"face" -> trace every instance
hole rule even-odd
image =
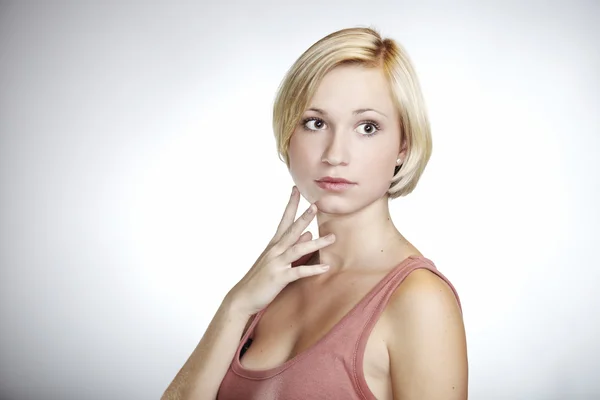
[[[389,85],[381,69],[344,64],[333,69],[324,77],[303,115],[290,140],[288,153],[292,178],[308,202],[316,202],[320,212],[337,214],[350,213],[366,206],[386,195],[391,183],[398,157],[404,158],[400,151],[400,126],[398,112],[393,102]],[[328,177],[345,178],[353,183],[339,190],[318,183],[319,178]]]

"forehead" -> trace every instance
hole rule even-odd
[[[388,80],[380,68],[372,68],[356,65],[342,65],[336,67],[327,73],[320,83],[308,107],[317,107],[327,109],[328,112],[345,112],[363,108],[372,108],[383,112],[388,115],[394,113],[395,109]]]

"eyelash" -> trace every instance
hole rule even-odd
[[[360,136],[371,137],[378,133],[381,129],[378,123],[374,121],[370,120],[363,120],[365,121],[361,121],[360,125],[367,124],[374,126],[376,128],[376,132],[372,133],[367,133]],[[310,117],[303,119],[302,124],[303,129],[307,131],[314,132],[315,130],[310,129],[306,127],[306,124],[311,121],[320,121],[324,123],[324,120],[320,118],[316,117]]]

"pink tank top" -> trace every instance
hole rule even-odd
[[[454,286],[437,269],[431,260],[421,256],[409,256],[393,269],[380,281],[322,338],[307,349],[286,362],[276,367],[264,370],[247,370],[240,364],[240,355],[246,342],[253,337],[255,327],[260,320],[266,308],[258,313],[241,340],[234,357],[219,389],[217,400],[258,400],[283,399],[287,400],[326,399],[340,399],[349,400],[360,399],[377,400],[367,385],[363,372],[363,357],[368,337],[394,291],[411,272],[420,268],[428,269],[445,281],[453,291],[461,308],[460,300]]]

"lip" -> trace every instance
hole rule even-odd
[[[317,182],[339,183],[351,184],[355,183],[342,178],[339,178],[327,176],[317,180]]]
[[[322,189],[335,192],[342,192],[348,189],[356,183],[354,183],[342,178],[325,177],[315,181],[317,185]]]

